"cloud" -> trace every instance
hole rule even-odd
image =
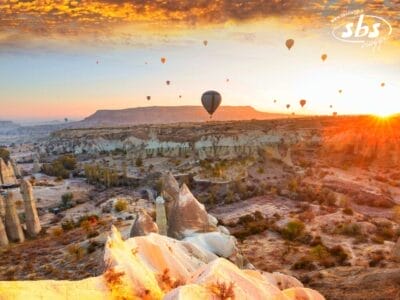
[[[135,27],[144,35],[149,31],[206,27],[223,24],[229,22],[240,22],[251,21],[271,17],[279,17],[303,19],[305,23],[315,23],[320,26],[328,23],[328,19],[348,9],[348,1],[329,1],[267,0],[124,0],[0,0],[0,48],[12,45],[25,44],[25,46],[38,39],[50,40],[65,39],[80,41],[102,41],[110,39],[115,42],[116,36],[112,37],[122,26],[130,26]],[[399,19],[399,0],[387,1],[383,2],[377,0],[362,4],[355,2],[358,6],[350,8],[362,8],[366,11],[372,11],[382,16],[390,19],[394,28],[398,31]]]

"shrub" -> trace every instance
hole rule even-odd
[[[68,253],[71,255],[74,260],[79,260],[83,258],[85,254],[85,249],[79,245],[77,244],[71,244],[73,245],[69,245],[67,249]]]
[[[66,209],[73,207],[72,201],[73,199],[73,194],[71,193],[64,193],[61,197],[61,208]]]
[[[58,158],[51,163],[49,164],[43,164],[42,168],[42,172],[50,176],[54,176],[60,179],[65,179],[69,178],[71,171],[75,171],[77,163],[76,158],[72,155],[63,155]]]
[[[6,148],[2,147],[0,147],[0,158],[1,158],[7,163],[10,159],[10,153]]]
[[[286,239],[290,240],[294,240],[300,236],[303,233],[305,226],[303,222],[295,220],[296,221],[290,221],[281,231],[281,235]]]
[[[120,212],[125,211],[128,207],[128,202],[124,199],[118,199],[114,205],[114,208],[116,212]]]
[[[143,165],[143,161],[141,157],[137,157],[139,158],[136,158],[135,163],[136,167],[142,167]]]
[[[294,270],[307,270],[311,271],[316,269],[316,265],[315,264],[311,258],[306,256],[303,256],[303,257],[293,264],[291,268]]]
[[[353,210],[351,208],[347,207],[343,209],[343,213],[347,215],[353,215]]]
[[[347,224],[343,224],[338,226],[337,230],[339,234],[345,235],[353,237],[360,236],[361,234],[361,228],[359,224],[353,223],[349,223]]]
[[[68,220],[64,220],[61,224],[62,229],[65,231],[71,230],[75,228],[76,226],[75,222],[71,219],[66,219]]]
[[[63,228],[59,227],[57,227],[52,230],[52,235],[56,237],[60,237],[63,233],[64,232]]]

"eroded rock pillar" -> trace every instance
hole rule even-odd
[[[30,237],[34,237],[41,231],[41,227],[37,211],[36,205],[36,201],[33,194],[33,189],[31,183],[27,180],[22,180],[21,183],[20,190],[24,201],[26,221],[27,232]]]
[[[14,200],[13,195],[10,191],[6,197],[5,206],[6,210],[5,219],[5,224],[7,235],[10,241],[15,242],[23,242],[24,240],[24,236],[20,221],[17,213]]]

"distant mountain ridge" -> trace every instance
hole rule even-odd
[[[75,122],[73,127],[110,126],[148,124],[162,124],[188,122],[202,122],[210,120],[208,113],[200,106],[154,106],[150,107],[142,107],[117,110],[99,110],[83,120],[79,122]],[[287,117],[285,114],[270,113],[257,111],[252,106],[221,106],[213,116],[212,120],[217,121],[263,119],[271,119]]]

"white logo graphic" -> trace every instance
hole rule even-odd
[[[378,47],[392,34],[392,28],[389,22],[384,19],[384,18],[376,16],[364,14],[362,10],[349,12],[335,18],[331,21],[334,25],[332,32],[333,37],[338,40],[349,43],[355,43],[362,44],[362,47]]]

